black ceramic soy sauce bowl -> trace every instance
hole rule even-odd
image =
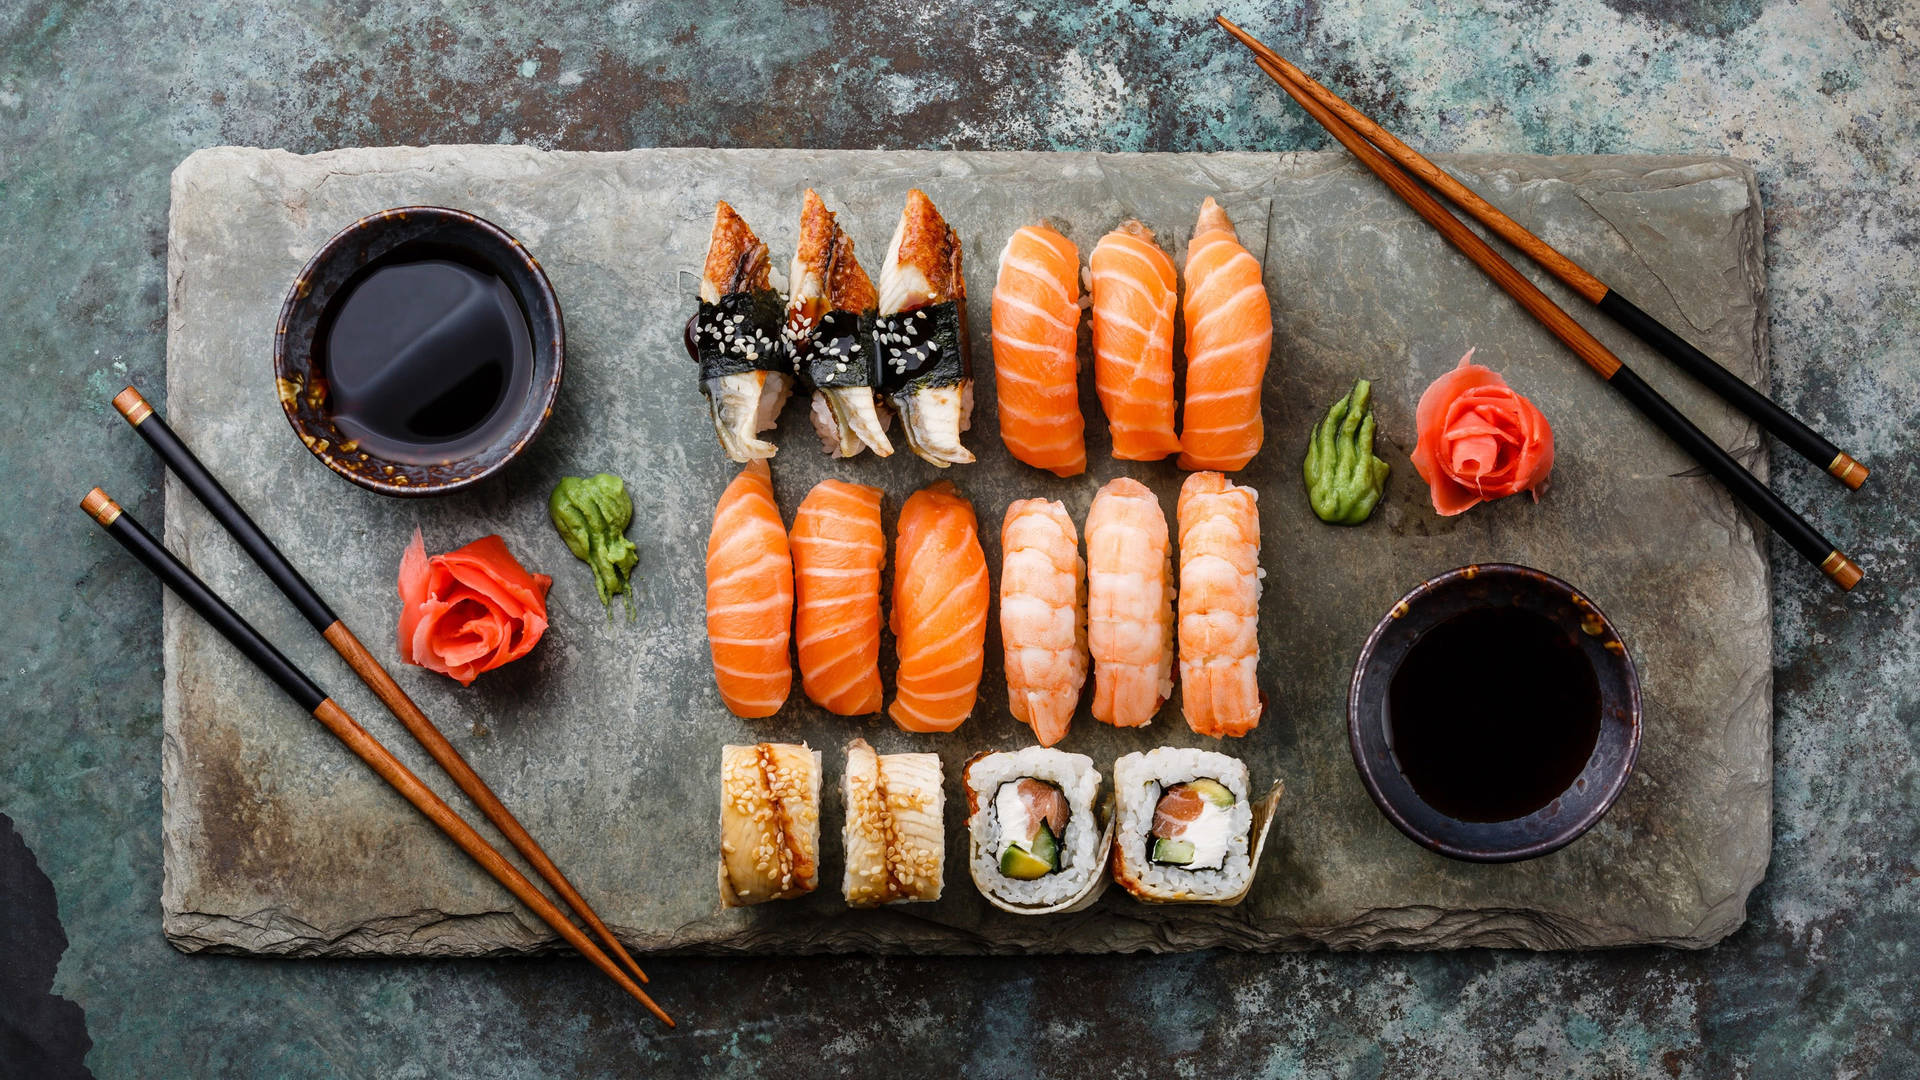
[[[1636,759],[1641,733],[1641,705],[1638,679],[1626,646],[1600,608],[1567,583],[1542,571],[1513,564],[1482,564],[1458,568],[1424,582],[1403,596],[1377,625],[1363,647],[1351,683],[1348,706],[1351,749],[1363,783],[1382,813],[1409,838],[1442,855],[1467,861],[1504,862],[1534,858],[1564,847],[1592,827],[1611,807],[1624,788]],[[1396,761],[1387,703],[1394,675],[1422,635],[1459,615],[1500,606],[1516,606],[1540,615],[1568,632],[1593,670],[1599,690],[1600,714],[1597,742],[1583,769],[1561,794],[1531,814],[1501,821],[1462,821],[1433,808],[1417,792]],[[1498,676],[1492,665],[1482,676]]]
[[[291,285],[277,324],[273,361],[279,399],[294,431],[311,452],[335,472],[367,490],[402,497],[443,494],[471,485],[503,469],[542,432],[557,396],[564,367],[564,328],[558,300],[541,266],[519,241],[498,226],[465,211],[436,206],[410,206],[381,211],[357,220],[326,241]],[[343,435],[332,421],[324,360],[317,354],[331,304],[365,269],[389,259],[406,259],[415,251],[453,257],[491,271],[505,281],[523,314],[532,347],[530,382],[508,406],[516,411],[492,441],[452,459],[423,462],[385,459]]]

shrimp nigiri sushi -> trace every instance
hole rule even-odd
[[[1174,392],[1173,343],[1177,304],[1177,282],[1173,263],[1148,229],[1137,221],[1128,221],[1101,239],[1090,256],[1095,387],[1111,429],[1112,457],[1124,460],[1159,460],[1181,448],[1175,431],[1176,408]]]
[[[716,507],[706,555],[706,623],[716,681],[724,704],[737,715],[748,719],[774,715],[784,703],[791,688],[792,670],[788,654],[794,601],[794,577],[787,536],[774,499],[769,466],[763,461],[752,461],[725,489]]]
[[[1260,533],[1256,490],[1231,483],[1219,472],[1194,472],[1183,484],[1177,506],[1179,546],[1178,647],[1182,704],[1185,719],[1194,733],[1212,736],[1243,736],[1259,724],[1265,702],[1257,684]]]
[[[1066,735],[1085,684],[1088,664],[1085,620],[1086,581],[1075,524],[1060,501],[1027,498],[1008,505],[1003,524],[999,614],[1009,706],[1015,718],[1029,725],[1042,746],[1052,746]]]
[[[792,389],[791,364],[782,342],[783,301],[771,284],[768,249],[729,204],[717,202],[710,244],[699,285],[699,308],[685,328],[685,345],[700,369],[701,388],[708,398],[712,421],[727,457],[741,463],[774,456],[778,447],[757,437],[759,432],[773,429]]]
[[[1168,525],[1157,499],[1149,489],[1133,479],[1122,477],[1109,482],[1097,494],[1086,518],[1088,645],[1094,668],[1095,690],[1092,711],[1097,720],[1120,727],[1146,726],[1171,694],[1174,653],[1174,587]]]
[[[853,243],[812,188],[804,193],[798,244],[789,277],[790,295],[786,310],[785,341],[798,377],[812,389],[811,419],[830,455],[846,459],[869,447],[882,458],[894,452],[884,430],[888,416],[876,397],[880,368],[871,345],[878,295],[855,255]]]
[[[1185,268],[1186,295],[1184,299],[1186,382],[1178,465],[1183,469],[1235,471],[1245,466],[1262,446],[1261,388],[1272,342],[1272,316],[1259,262],[1240,244],[1225,212],[1209,197],[1202,205]]]
[[[923,192],[911,190],[881,268],[875,346],[882,361],[882,386],[901,419],[908,445],[916,455],[939,467],[975,461],[974,455],[961,444],[959,435],[970,427],[973,400],[972,373],[965,323],[965,287],[960,240]]]
[[[992,298],[992,336],[1000,435],[1015,459],[1066,478],[1086,471],[1084,424],[1078,401],[1079,256],[1074,244],[1044,224],[1017,229],[1000,256],[998,280]]]
[[[985,633],[990,594],[989,577],[972,507],[950,483],[941,482],[912,494],[902,507],[897,527],[891,620],[898,656],[895,698],[888,712],[902,729],[918,732],[952,731],[967,719],[975,703],[983,666]]]
[[[828,478],[815,486],[804,498],[794,516],[790,534],[796,593],[795,638],[803,689],[808,698],[834,714],[853,716],[877,713],[883,705],[878,662],[881,625],[880,582],[886,547],[881,522],[881,490]]]

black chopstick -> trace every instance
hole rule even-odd
[[[336,651],[389,708],[408,731],[557,894],[581,918],[607,948],[642,984],[648,982],[647,976],[609,928],[538,843],[486,783],[327,604],[137,390],[130,385],[113,398],[114,407]]]
[[[1419,185],[1415,179],[1257,52],[1256,63],[1294,100],[1430,224],[1579,357],[1711,473],[1743,503],[1844,590],[1851,590],[1862,577],[1859,567],[1626,366],[1601,343]]]
[[[81,501],[82,509],[264,673],[457,844],[468,855],[573,946],[670,1028],[674,1022],[622,969],[474,829],[219,596],[99,488],[92,489]]]
[[[1868,476],[1867,467],[1665,326],[1606,283],[1518,223],[1320,83],[1221,15],[1215,20],[1263,60],[1270,62],[1285,79],[1311,96],[1391,158],[1511,244],[1640,339],[1664,355],[1798,453],[1852,489],[1858,489]]]

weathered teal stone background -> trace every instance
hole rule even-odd
[[[898,2],[538,5],[512,14],[481,4],[297,3],[10,3],[0,6],[0,483],[0,938],[0,1076],[53,1076],[91,1040],[84,1064],[99,1076],[787,1075],[887,1067],[914,1074],[1053,1075],[1915,1077],[1920,1064],[1920,573],[1920,458],[1912,428],[1920,410],[1920,14],[1908,0],[1623,0],[1394,7],[1373,0],[1228,6],[1229,13],[1417,144],[1433,150],[1726,153],[1754,163],[1766,202],[1775,392],[1876,469],[1854,496],[1782,453],[1772,482],[1854,552],[1869,576],[1853,595],[1837,595],[1776,542],[1776,808],[1773,865],[1741,932],[1707,953],[1192,956],[1010,960],[664,959],[648,966],[685,1025],[663,1037],[579,962],[272,962],[175,955],[158,934],[159,590],[72,506],[99,482],[155,522],[158,470],[104,403],[126,381],[162,387],[167,172],[195,147],[234,142],[309,151],[340,145],[496,141],[585,150],[666,144],[1138,149],[1291,149],[1328,142],[1207,21],[1214,9],[1186,2],[927,5]]]

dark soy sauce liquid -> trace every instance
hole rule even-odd
[[[427,464],[457,459],[485,447],[506,432],[530,386],[533,355],[527,318],[507,283],[498,275],[454,258],[416,251],[376,262],[340,291],[323,321],[321,348],[334,425],[346,439],[359,442],[359,450],[387,460]]]
[[[1583,770],[1598,740],[1601,696],[1595,672],[1571,635],[1538,613],[1515,608],[1493,608],[1461,614],[1426,631],[1402,661],[1389,687],[1388,722],[1394,756],[1403,775],[1427,805],[1459,821],[1488,822],[1517,819],[1544,807],[1568,789]]]

